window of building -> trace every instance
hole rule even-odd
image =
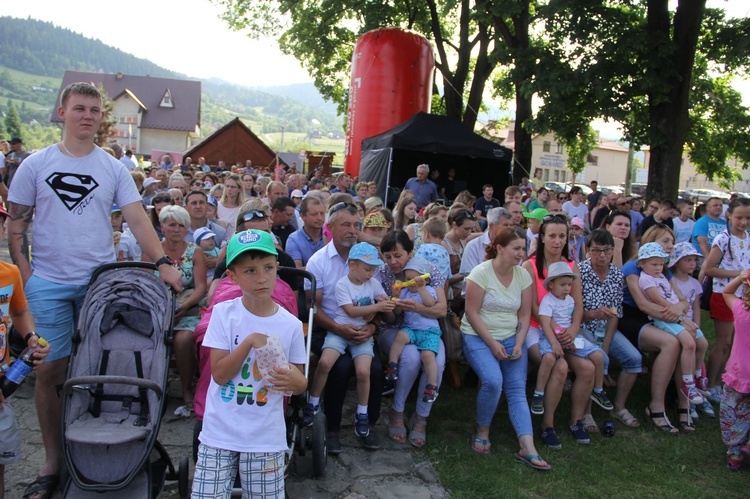
[[[587,159],[587,163],[593,166],[598,166],[598,156],[592,155],[593,154],[588,154]]]
[[[557,182],[559,181],[559,177],[560,173],[559,170],[554,170],[554,174],[553,176],[554,180],[553,181]]]
[[[545,141],[543,144],[543,152],[550,152],[551,148],[551,144],[549,141]]]
[[[172,98],[171,91],[167,89],[161,100],[160,107],[164,107],[173,108],[174,106]]]
[[[544,169],[543,172],[543,180],[546,182],[550,180],[550,170],[548,169]]]
[[[563,154],[563,146],[561,143],[557,143],[556,146],[556,154]]]

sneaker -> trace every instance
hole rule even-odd
[[[590,435],[586,432],[581,420],[579,420],[574,424],[569,426],[569,430],[572,435],[575,439],[577,443],[582,444],[590,444]]]
[[[331,455],[339,455],[342,451],[342,446],[340,442],[339,436],[336,432],[336,434],[329,434],[326,439],[327,454]]]
[[[709,418],[715,418],[716,416],[715,412],[710,402],[707,398],[702,405],[697,407],[699,408],[700,413]]]
[[[708,387],[708,380],[706,377],[702,376],[697,376],[696,378],[695,376],[695,381],[696,387],[701,394],[705,396],[709,394]]]
[[[530,407],[531,413],[536,415],[540,415],[544,414],[544,396],[537,394],[533,394],[531,401]]]
[[[437,386],[429,384],[427,384],[424,393],[422,397],[422,402],[427,403],[433,403],[436,399],[438,395]]]
[[[320,410],[320,405],[313,406],[310,402],[303,408],[303,423],[304,427],[310,427],[313,425],[314,417]]]
[[[182,405],[176,408],[174,412],[174,416],[184,418],[189,418],[193,416],[193,408],[192,404],[188,405]]]
[[[389,362],[385,371],[385,380],[393,382],[398,380],[399,374],[399,368],[397,363],[393,362]]]
[[[601,392],[593,391],[591,392],[590,399],[602,408],[609,411],[615,409],[604,390],[600,391]]]
[[[380,448],[380,444],[379,439],[374,429],[370,429],[368,435],[361,439],[361,444],[362,442],[363,447],[369,450],[377,450]]]
[[[355,427],[355,431],[356,435],[362,438],[369,436],[369,418],[367,414],[357,414],[354,421]]]
[[[687,399],[691,404],[696,405],[703,405],[704,400],[700,393],[697,389],[694,383],[687,384],[684,380],[681,384],[680,391]]]
[[[550,449],[554,450],[558,450],[562,449],[562,445],[558,437],[554,428],[550,427],[543,430],[541,438],[544,445]]]
[[[384,397],[389,396],[394,394],[395,390],[395,385],[391,382],[387,380],[385,380],[383,384],[381,395],[382,396]]]
[[[707,397],[709,401],[715,404],[720,404],[722,396],[722,387],[718,386],[708,388],[708,393]]]

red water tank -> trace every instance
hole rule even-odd
[[[358,39],[353,52],[347,121],[345,160],[344,170],[353,177],[359,174],[362,140],[377,135],[402,123],[418,112],[430,112],[434,61],[433,49],[429,42],[421,35],[395,28],[383,28],[365,33]]]

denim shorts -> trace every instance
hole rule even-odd
[[[568,352],[579,357],[588,358],[593,353],[597,351],[601,351],[601,349],[593,343],[579,334],[576,338],[584,341],[584,345],[582,348],[578,348],[574,351],[565,350]],[[538,342],[540,355],[551,354],[553,351],[552,347],[546,336],[541,335]]]
[[[37,333],[50,344],[50,352],[46,359],[47,362],[61,359],[69,356],[71,352],[73,334],[88,286],[55,283],[32,274],[24,287],[29,309],[33,315]]]
[[[660,329],[670,333],[676,336],[685,329],[681,324],[677,323],[671,323],[662,321],[658,319],[654,319],[654,325]],[[695,338],[698,339],[702,338],[704,335],[702,331],[698,328]]]
[[[355,358],[361,355],[369,355],[370,357],[374,357],[374,340],[372,337],[362,343],[355,343],[345,339],[333,333],[329,332],[326,335],[322,349],[330,348],[336,350],[341,356],[345,353],[348,347],[351,358]]]

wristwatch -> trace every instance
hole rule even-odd
[[[164,264],[172,265],[172,260],[169,256],[165,255],[164,255],[155,262],[155,265],[158,267]]]
[[[28,340],[33,336],[35,336],[39,337],[37,333],[33,331],[31,331],[25,335],[24,340],[25,343],[28,343]]]

